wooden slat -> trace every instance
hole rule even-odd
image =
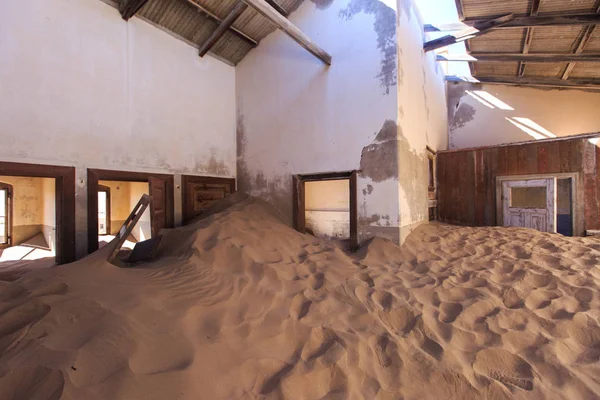
[[[508,14],[501,17],[480,23],[473,26],[476,31],[468,30],[463,34],[459,33],[457,36],[451,35],[443,36],[443,37],[426,42],[423,47],[425,52],[431,51],[440,48],[462,41],[468,38],[479,36],[497,27],[505,24],[511,21],[513,17],[513,14]]]
[[[203,57],[225,33],[226,31],[230,29],[232,25],[235,21],[242,13],[248,6],[242,2],[238,2],[223,21],[219,25],[217,28],[211,35],[200,47],[199,52],[199,56]]]
[[[126,3],[121,3],[120,12],[123,19],[127,21],[137,13],[149,0],[130,0]]]
[[[588,43],[596,27],[595,25],[591,25],[583,28],[580,38],[574,42],[574,54],[581,54]],[[563,80],[567,80],[575,67],[575,63],[571,61],[566,67],[561,77]],[[600,0],[596,0],[595,9],[596,14],[600,15]]]
[[[269,20],[308,51],[327,65],[331,65],[331,56],[324,50],[315,43],[297,27],[286,18],[279,13],[264,0],[242,0],[247,4],[255,9],[259,13]]]
[[[526,28],[525,40],[524,40],[522,53],[525,54],[529,53],[530,47],[533,39],[533,35],[534,29],[533,27]],[[541,0],[533,0],[529,16],[537,16]],[[526,64],[522,61],[519,62],[517,77],[521,77],[524,75],[525,69]]]
[[[565,80],[554,78],[546,78],[526,77],[522,78],[506,76],[477,76],[474,81],[470,81],[466,80],[462,77],[450,76],[446,76],[446,81],[463,82],[461,81],[472,82],[479,82],[491,84],[513,85],[542,87],[553,87],[576,88],[600,89],[600,79],[573,79]]]
[[[533,53],[529,54],[513,53],[489,53],[454,54],[444,54],[437,55],[437,61],[464,62],[510,62],[514,61],[525,62],[576,62],[600,62],[600,54],[580,53],[576,54],[554,53]]]
[[[547,26],[591,25],[596,25],[600,24],[600,15],[593,13],[586,13],[584,14],[568,14],[548,16],[515,16],[509,23],[493,28],[496,29],[524,28],[530,27]],[[483,23],[491,19],[473,18],[470,19],[466,19],[461,22],[455,22],[439,24],[428,24],[424,25],[424,32],[437,32],[458,31],[464,29],[465,25],[472,26]]]

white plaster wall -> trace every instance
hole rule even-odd
[[[235,69],[210,57],[199,58],[196,49],[136,18],[126,22],[122,20],[117,10],[99,0],[45,0],[0,1],[0,118],[0,160],[77,166],[77,244],[79,257],[86,251],[86,167],[169,173],[185,173],[235,177]]]
[[[260,195],[273,203],[291,221],[292,197],[291,174],[314,173],[360,169],[362,149],[371,144],[387,119],[396,123],[398,108],[395,86],[383,87],[380,79],[382,54],[378,46],[378,33],[375,28],[376,16],[360,10],[348,20],[339,13],[350,5],[376,4],[376,0],[338,0],[318,9],[312,1],[306,0],[289,19],[333,56],[332,66],[327,67],[280,31],[276,31],[263,40],[258,48],[252,50],[236,68],[236,84],[238,115],[238,185],[256,195]],[[386,235],[397,240],[398,214],[397,179],[395,175],[375,182],[369,177],[359,178],[359,219],[364,220],[373,215],[371,225],[378,225],[382,217],[388,216],[393,230]],[[395,30],[393,16],[390,24],[382,29]],[[394,32],[391,41],[395,40]]]
[[[446,94],[444,72],[435,59],[435,53],[423,53],[423,26],[418,11],[412,1],[398,0],[398,63],[399,67],[398,82],[398,121],[399,133],[398,152],[399,174],[400,240],[403,241],[409,233],[421,223],[428,221],[428,163],[426,153],[427,145],[435,151],[448,149],[448,127]]]
[[[552,137],[561,137],[584,133],[600,132],[600,92],[576,90],[566,90],[518,87],[501,85],[475,85],[463,84],[459,86],[449,83],[450,105],[451,109],[450,134],[451,148],[464,148],[494,145],[541,139]]]

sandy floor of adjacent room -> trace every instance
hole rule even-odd
[[[77,263],[33,272],[13,282],[0,282],[0,391],[4,399],[280,399],[508,399],[512,398],[585,399],[600,398],[600,240],[591,238],[571,238],[516,228],[468,228],[437,224],[419,227],[401,248],[377,238],[356,253],[348,255],[335,244],[293,231],[263,201],[236,195],[212,215],[184,228],[165,231],[158,260],[131,268],[117,268],[105,262],[111,244]]]

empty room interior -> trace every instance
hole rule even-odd
[[[600,0],[56,0],[0,1],[0,328],[0,399],[123,399],[600,399],[600,40]]]

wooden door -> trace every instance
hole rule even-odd
[[[183,206],[184,222],[187,222],[203,214],[203,212],[228,195],[234,192],[235,188],[235,180],[226,178],[194,177],[186,177],[183,181],[184,188],[183,193],[184,198]]]
[[[160,230],[167,227],[167,217],[166,208],[167,200],[166,180],[151,177],[148,179],[150,195],[153,198],[150,206],[151,222],[151,233],[153,238],[158,236]]]
[[[546,179],[538,179],[507,181],[503,181],[502,192],[503,218],[504,226],[523,227],[534,229],[544,232],[556,232],[556,178],[548,178]]]

